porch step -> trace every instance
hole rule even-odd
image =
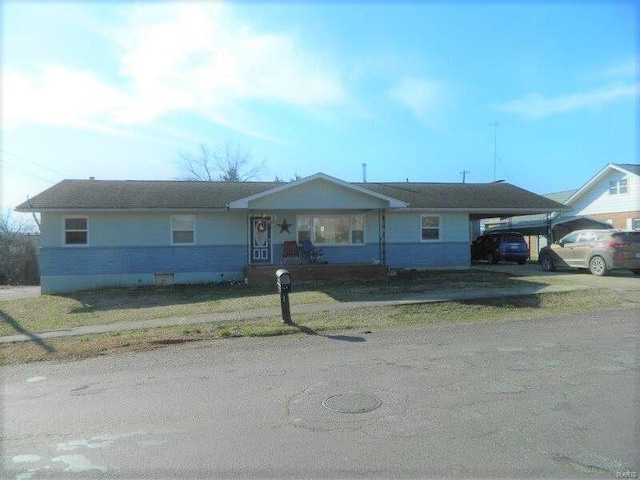
[[[386,279],[386,267],[379,265],[355,264],[307,264],[303,265],[278,265],[260,266],[248,265],[245,270],[248,286],[255,286],[276,285],[275,272],[282,267],[286,269],[291,273],[294,289],[296,284],[323,283],[344,283],[364,281],[377,281]]]

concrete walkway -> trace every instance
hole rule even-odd
[[[41,286],[2,286],[0,289],[0,301],[7,300],[11,300],[34,297],[41,295]]]
[[[232,312],[209,313],[184,317],[173,317],[132,322],[123,322],[103,325],[83,326],[60,330],[41,332],[32,332],[0,337],[0,343],[6,343],[86,335],[164,327],[194,325],[214,322],[247,320],[276,317],[280,318],[281,314],[278,297],[274,294],[274,307]],[[572,291],[586,289],[590,287],[578,285],[551,285],[542,287],[525,286],[516,288],[502,289],[481,289],[438,292],[431,293],[425,292],[392,300],[325,303],[321,304],[291,305],[291,312],[294,322],[296,314],[307,313],[328,312],[362,308],[431,303],[451,301],[502,297]]]

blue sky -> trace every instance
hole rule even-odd
[[[177,164],[181,152],[195,152],[201,142],[214,147],[230,142],[250,148],[256,161],[265,163],[259,181],[323,172],[350,182],[362,180],[362,163],[367,162],[367,181],[461,182],[464,169],[469,183],[502,179],[539,194],[579,188],[608,163],[638,163],[637,132],[639,11],[634,1],[497,3],[277,2],[31,2],[11,0],[2,2],[2,135],[0,163],[3,212],[65,178],[132,179],[170,180],[182,176]],[[494,122],[498,122],[496,162],[494,156]]]

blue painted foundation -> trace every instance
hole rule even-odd
[[[112,287],[127,287],[156,284],[156,274],[173,274],[173,283],[178,284],[217,282],[223,279],[242,279],[247,262],[247,249],[245,245],[224,245],[217,246],[161,247],[122,247],[42,248],[39,256],[40,264],[42,293],[67,292],[77,290]],[[470,263],[469,245],[465,242],[414,243],[386,245],[387,265],[391,268],[459,268],[468,267]],[[376,243],[362,246],[338,246],[324,247],[323,259],[332,264],[373,264],[379,259],[379,248]],[[275,244],[273,252],[275,266],[282,263],[282,245]]]

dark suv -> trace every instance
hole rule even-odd
[[[486,259],[489,263],[494,264],[500,261],[514,261],[520,264],[524,264],[528,260],[530,253],[529,248],[522,234],[514,232],[506,232],[502,233],[486,233],[476,239],[471,246],[471,260],[482,260]]]

